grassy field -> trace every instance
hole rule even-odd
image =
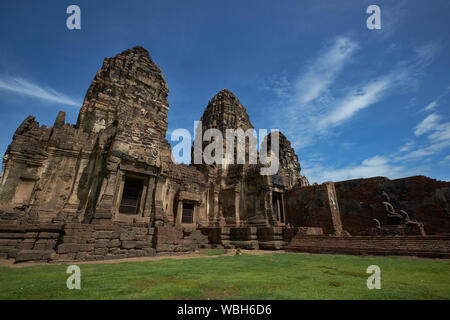
[[[58,265],[33,266],[18,268],[0,267],[0,299],[450,299],[450,261],[409,259],[390,257],[364,257],[337,255],[312,255],[279,253],[271,255],[255,255],[245,254],[238,256],[205,257],[193,259],[166,259],[154,261],[116,263],[112,264],[80,264],[82,276],[81,290],[70,290],[66,289],[67,266]],[[366,286],[366,268],[374,264],[381,268],[381,290],[368,290]],[[208,251],[205,255],[210,255],[215,252]]]

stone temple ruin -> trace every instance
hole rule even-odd
[[[392,180],[381,177],[354,180],[310,186],[306,177],[302,176],[298,159],[287,138],[279,133],[279,170],[275,176],[259,175],[260,165],[248,164],[211,165],[203,163],[187,165],[173,163],[170,143],[166,139],[169,90],[163,75],[144,48],[136,47],[105,60],[88,89],[75,126],[65,122],[65,112],[59,112],[52,127],[40,126],[33,116],[27,117],[16,131],[4,157],[0,185],[0,257],[24,261],[60,261],[112,259],[191,251],[201,248],[283,249],[294,251],[350,253],[355,254],[410,254],[441,257],[450,257],[450,183],[434,180],[421,176]],[[225,133],[226,129],[253,129],[248,112],[232,92],[224,88],[209,101],[201,119],[202,130],[213,128]],[[270,134],[264,142],[270,146]]]

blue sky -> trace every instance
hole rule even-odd
[[[58,110],[65,110],[69,123],[75,123],[85,93],[103,60],[137,44],[145,47],[164,73],[170,90],[169,130],[184,128],[193,131],[193,121],[199,119],[208,101],[223,87],[232,90],[248,110],[255,128],[280,129],[291,141],[299,157],[303,173],[311,182],[336,181],[360,177],[383,176],[394,178],[422,174],[441,180],[450,180],[450,61],[449,57],[450,1],[351,1],[262,1],[226,1],[204,0],[162,1],[17,1],[2,1],[0,8],[0,125],[0,153],[4,153],[17,126],[29,115],[34,115],[41,124],[52,125]],[[66,25],[66,7],[75,3],[81,7],[81,30],[67,30]],[[381,9],[381,30],[367,30],[366,25],[366,7],[376,3]]]

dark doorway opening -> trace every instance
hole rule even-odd
[[[278,192],[273,192],[272,197],[272,199],[273,209],[278,221],[282,223],[286,222],[285,221],[284,212],[284,208],[283,203],[282,194]]]
[[[140,199],[143,187],[143,180],[134,178],[126,177],[120,206],[119,211],[120,213],[129,214],[137,214],[139,209]]]
[[[194,221],[194,204],[190,203],[183,203],[182,212],[182,218],[181,222],[184,224],[192,224]]]

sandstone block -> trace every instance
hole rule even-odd
[[[93,251],[94,249],[94,245],[92,244],[68,244],[62,243],[64,244],[59,245],[57,249],[57,251],[59,254],[64,253],[76,253],[80,251]]]
[[[134,232],[130,231],[126,232],[121,232],[120,235],[120,239],[121,241],[136,240],[136,236]]]
[[[42,260],[46,260],[50,259],[50,258],[54,252],[53,250],[22,250],[17,254],[16,261],[14,262],[36,261]]]
[[[151,257],[156,256],[156,250],[153,248],[147,248],[143,249],[144,256],[146,256]]]
[[[127,241],[122,241],[121,246],[122,248],[127,249],[132,249],[136,247],[136,241],[131,241],[125,240]]]
[[[58,239],[59,235],[59,233],[43,232],[41,232],[38,234],[38,238],[41,239]]]
[[[98,239],[110,239],[112,236],[113,232],[111,231],[96,231],[94,235],[95,238]]]
[[[109,246],[110,242],[110,240],[106,239],[99,239],[97,240],[96,240],[94,244],[94,248],[105,248]]]
[[[37,240],[33,248],[35,250],[45,250],[54,249],[56,245],[56,239],[39,239],[41,240]]]

